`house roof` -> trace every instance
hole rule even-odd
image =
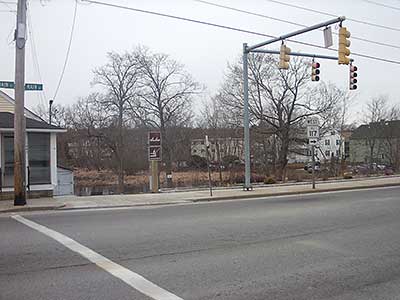
[[[376,122],[359,126],[353,133],[349,139],[355,139],[378,138],[400,138],[400,120],[395,120],[393,121],[386,121]]]
[[[15,102],[14,99],[4,92],[0,90],[0,112],[7,112],[14,113]],[[44,121],[41,117],[34,113],[30,110],[26,108],[24,108],[24,113],[26,117],[40,121]]]
[[[26,117],[26,127],[28,131],[30,130],[57,131],[66,131],[62,128],[57,126],[51,125],[43,121],[38,121],[37,119],[33,119],[28,117]],[[14,129],[14,114],[9,112],[0,112],[0,129]]]

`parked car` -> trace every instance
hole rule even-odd
[[[309,171],[307,172],[312,173],[312,162],[307,163],[304,167],[304,170]],[[314,170],[317,171],[319,171],[321,167],[321,163],[318,161],[316,161],[315,164]]]

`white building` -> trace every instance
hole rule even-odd
[[[28,192],[31,196],[37,196],[41,195],[52,196],[57,183],[57,134],[67,131],[65,129],[51,125],[29,110],[25,108],[26,126],[26,149],[25,153],[26,157],[26,180]],[[0,189],[0,198],[7,198],[12,195],[14,182],[14,108],[15,104],[13,99],[0,90]]]
[[[318,143],[316,145],[316,159],[322,162],[326,160],[329,160],[333,157],[337,158],[341,158],[345,153],[345,145],[344,138],[341,137],[339,133],[335,131],[331,131],[321,136]],[[288,159],[288,163],[306,163],[311,161],[311,147],[306,143],[301,144],[297,144],[295,147],[291,147],[291,151],[289,152]]]

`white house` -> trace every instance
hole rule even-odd
[[[330,160],[333,157],[337,158],[341,158],[345,153],[345,143],[344,138],[339,133],[335,131],[330,131],[321,136],[316,146],[316,159],[320,161]],[[289,163],[305,163],[311,161],[311,150],[308,144],[304,143],[301,143],[292,148],[288,156]]]
[[[26,163],[27,167],[26,178],[29,196],[41,195],[52,196],[57,183],[57,134],[67,131],[65,129],[51,125],[29,110],[25,108],[26,126]],[[14,100],[4,92],[0,91],[0,174],[0,195],[3,199],[13,191],[14,175]]]

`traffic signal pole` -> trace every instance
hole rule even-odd
[[[248,55],[250,52],[261,53],[273,53],[271,52],[266,52],[271,50],[257,49],[275,42],[282,41],[291,37],[299,35],[308,32],[337,23],[343,22],[346,18],[343,16],[334,19],[292,32],[252,46],[248,46],[246,42],[243,45],[243,87],[244,113],[243,117],[244,135],[244,140],[245,176],[245,181],[243,189],[248,191],[252,189],[251,181],[250,162],[250,145],[249,112],[248,85]],[[304,56],[317,57],[322,58],[321,55],[300,55],[302,54],[297,52],[295,56]],[[325,59],[333,59],[333,57],[326,56]],[[278,55],[280,52],[276,51]],[[294,55],[291,52],[290,55]],[[334,59],[338,59],[336,56]]]
[[[18,0],[17,13],[17,21],[15,35],[16,50],[15,67],[15,98],[14,121],[14,205],[19,206],[26,205],[26,169],[25,146],[26,124],[24,113],[25,74],[25,55],[26,33],[26,0]]]
[[[249,190],[253,187],[251,185],[250,154],[250,140],[249,117],[249,113],[248,90],[248,58],[247,45],[245,42],[243,45],[243,74],[244,82],[243,80],[244,100],[244,140],[245,162],[245,179],[244,190]]]

